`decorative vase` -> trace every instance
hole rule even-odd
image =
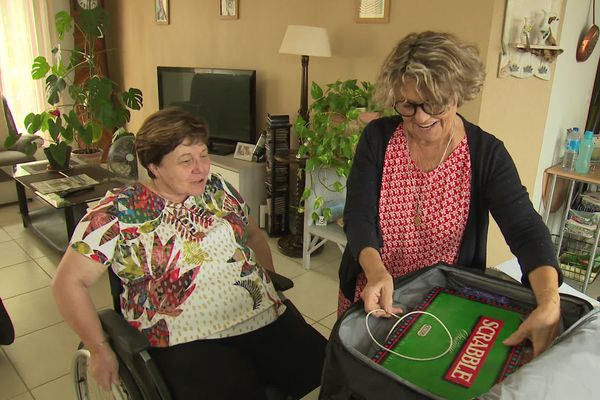
[[[48,170],[57,171],[61,171],[66,170],[70,168],[70,160],[71,152],[72,148],[70,146],[66,148],[66,155],[64,163],[61,163],[55,159],[49,148],[44,148],[43,150],[49,163]]]

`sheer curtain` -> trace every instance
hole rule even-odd
[[[48,59],[52,56],[50,44],[54,42],[50,28],[54,26],[54,17],[49,14],[57,7],[65,7],[68,11],[68,0],[18,0],[0,0],[0,90],[7,99],[19,131],[24,133],[23,119],[29,112],[39,112],[47,108],[47,104],[45,100],[43,80],[34,81],[31,77],[31,66],[35,57],[42,55]]]

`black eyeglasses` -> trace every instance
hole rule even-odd
[[[447,105],[432,104],[427,102],[421,103],[415,103],[403,100],[399,100],[393,104],[393,108],[402,116],[407,117],[411,117],[415,115],[417,108],[421,108],[425,113],[431,116],[437,116],[445,113],[448,109]]]

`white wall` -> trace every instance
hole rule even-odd
[[[577,62],[575,58],[578,40],[588,29],[592,24],[591,0],[567,0],[560,39],[560,47],[565,51],[557,59],[553,84],[548,111],[543,141],[533,195],[534,206],[538,207],[540,203],[543,173],[545,169],[557,163],[562,153],[562,147],[568,127],[578,126],[581,132],[584,129],[593,88],[596,70],[600,56],[600,45],[596,47],[590,58],[584,62]],[[600,17],[600,1],[596,5],[596,14]],[[524,137],[523,144],[527,143],[526,136],[528,132],[523,132]]]

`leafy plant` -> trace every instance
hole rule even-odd
[[[365,81],[359,82],[354,79],[327,84],[325,90],[314,81],[311,86],[311,96],[314,101],[309,108],[310,119],[308,123],[299,115],[294,124],[296,134],[300,142],[297,157],[305,159],[305,168],[297,173],[311,174],[311,187],[304,190],[300,200],[302,205],[313,193],[316,182],[332,192],[342,192],[345,188],[345,181],[351,168],[355,150],[361,131],[365,124],[360,118],[362,112],[382,112],[373,101],[373,85]],[[311,218],[316,222],[321,214],[326,220],[330,219],[332,213],[325,200],[322,196],[315,196]],[[321,169],[331,169],[335,170],[339,179],[328,185],[319,178]],[[300,207],[298,212],[304,212],[304,208]]]
[[[98,6],[92,9],[83,9],[76,20],[65,11],[58,12],[55,17],[55,24],[59,40],[63,41],[65,34],[77,29],[83,35],[83,48],[67,49],[62,47],[60,43],[52,50],[53,56],[52,65],[44,56],[39,56],[34,59],[31,72],[32,78],[36,80],[45,78],[47,102],[51,107],[39,114],[31,113],[25,117],[25,127],[30,134],[40,131],[47,131],[50,137],[48,149],[54,159],[60,164],[65,164],[69,145],[74,141],[81,147],[91,147],[101,138],[103,128],[113,132],[130,120],[130,110],[140,110],[143,103],[142,93],[138,88],[121,89],[116,83],[104,76],[99,66],[95,49],[96,40],[105,32],[109,24],[109,16],[102,7]],[[85,78],[80,82],[75,82],[75,69],[85,70]]]

